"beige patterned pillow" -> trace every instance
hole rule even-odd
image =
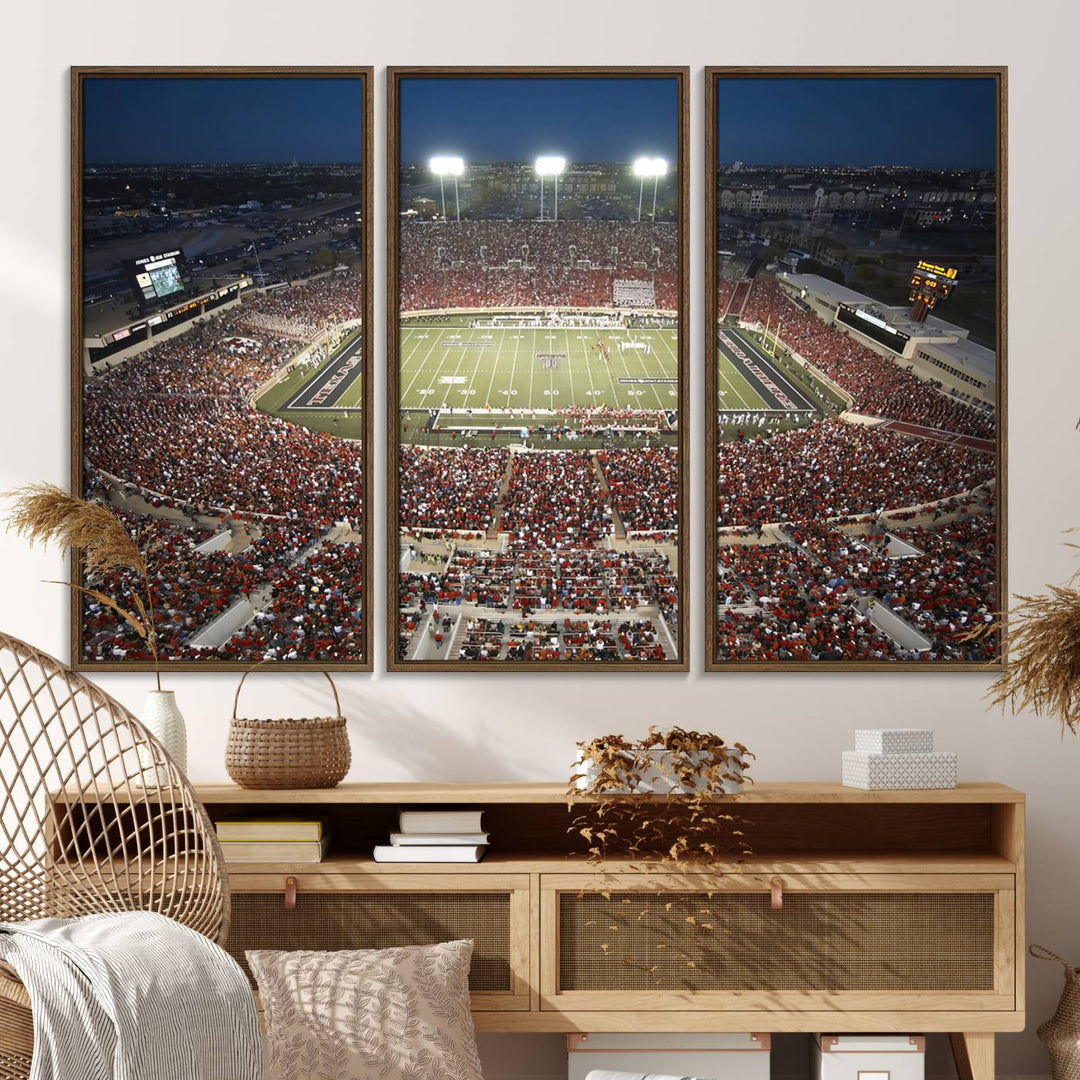
[[[482,1080],[469,1002],[468,978],[473,942],[456,941],[436,945],[368,950],[310,951],[248,951],[246,955],[257,982],[266,1017],[272,1080]]]

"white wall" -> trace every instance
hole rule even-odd
[[[374,64],[376,68],[376,208],[384,206],[384,64],[685,63],[692,68],[692,400],[703,393],[703,65],[761,63],[1010,64],[1010,377],[1009,396],[1010,582],[1013,592],[1032,592],[1074,569],[1062,530],[1080,524],[1075,423],[1080,403],[1072,257],[1080,241],[1074,184],[1080,164],[1074,112],[1080,95],[1076,13],[1048,0],[953,0],[919,24],[917,6],[848,0],[717,3],[712,0],[514,3],[496,2],[377,4],[359,2],[134,4],[131,0],[11,5],[4,17],[5,57],[0,69],[4,163],[0,171],[0,490],[33,479],[68,481],[68,64]],[[352,779],[562,779],[577,739],[616,729],[635,735],[652,721],[710,727],[755,749],[761,779],[835,779],[855,725],[932,723],[941,747],[960,751],[962,779],[998,778],[1029,792],[1029,935],[1080,962],[1080,857],[1075,840],[1080,811],[1080,747],[1045,719],[988,714],[982,696],[990,680],[978,674],[703,674],[703,420],[700,403],[692,413],[692,673],[685,675],[384,675],[340,679],[355,752]],[[66,594],[40,580],[64,574],[60,560],[0,533],[0,626],[66,657]],[[233,676],[206,674],[172,678],[191,728],[191,773],[196,780],[220,779]],[[1031,1074],[1049,1071],[1033,1028],[1051,1012],[1062,982],[1056,967],[1030,961],[1029,1032],[999,1039],[1001,1073]],[[278,675],[249,681],[248,709],[301,716],[325,701],[319,676]],[[492,1077],[549,1075],[560,1050],[551,1039],[507,1045],[505,1037],[487,1042]],[[100,678],[107,689],[138,711],[151,678],[135,674]],[[383,260],[376,259],[376,402],[382,402]],[[384,469],[382,416],[376,417],[375,475]],[[384,224],[376,218],[376,254],[383,250]],[[376,582],[384,577],[382,551],[376,553]]]

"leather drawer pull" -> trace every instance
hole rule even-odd
[[[297,878],[290,876],[285,879],[284,906],[286,910],[295,910],[296,906],[297,890]]]
[[[783,908],[783,891],[782,882],[779,877],[773,877],[770,882],[771,900],[771,906],[773,910],[779,910]]]

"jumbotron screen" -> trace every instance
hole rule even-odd
[[[849,305],[839,304],[837,314],[837,320],[857,330],[861,333],[886,346],[901,355],[910,339],[908,335],[894,328],[878,317],[860,308]]]
[[[190,273],[187,262],[182,250],[176,249],[124,261],[124,267],[129,277],[136,298],[144,308],[184,293],[190,282]]]

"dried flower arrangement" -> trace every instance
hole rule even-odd
[[[723,858],[741,859],[751,854],[741,818],[727,811],[718,799],[732,800],[753,755],[740,743],[729,745],[717,735],[672,727],[664,731],[651,725],[645,737],[634,742],[619,735],[606,735],[578,744],[579,756],[567,795],[569,811],[579,808],[568,829],[586,841],[590,860],[598,864],[609,858],[631,858],[676,869],[687,863],[715,863]],[[663,799],[650,798],[649,794],[663,794]]]
[[[78,552],[87,575],[98,582],[110,575],[120,574],[122,596],[117,599],[97,589],[70,582],[55,582],[96,600],[128,623],[145,643],[153,658],[157,689],[161,690],[158,646],[148,560],[152,557],[151,545],[140,545],[117,516],[102,504],[78,498],[56,485],[42,482],[29,484],[2,494],[13,502],[7,517],[8,528],[31,543],[54,544],[65,554],[73,550]]]
[[[1066,728],[1076,735],[1080,729],[1080,591],[1075,587],[1080,570],[1062,586],[1048,586],[1049,593],[1036,596],[1018,596],[1020,603],[1004,616],[1010,630],[1010,647],[1014,654],[1006,671],[992,686],[989,695],[994,704],[1020,711],[1030,708],[1038,715],[1048,714],[1060,720],[1063,734]]]
[[[578,744],[579,754],[567,795],[568,808],[573,815],[569,830],[587,846],[588,860],[597,870],[596,880],[579,894],[593,909],[588,924],[599,932],[598,949],[651,985],[677,976],[691,990],[709,973],[702,968],[703,957],[714,953],[715,935],[730,933],[712,891],[689,890],[678,872],[739,872],[752,851],[745,827],[750,823],[730,810],[753,755],[742,743],[727,744],[717,735],[673,727],[663,731],[652,725],[645,737],[635,742],[613,734]],[[661,874],[652,893],[618,891],[616,877],[603,874],[604,862],[613,859],[631,859],[637,872]],[[646,936],[635,931],[650,923],[655,932]]]

